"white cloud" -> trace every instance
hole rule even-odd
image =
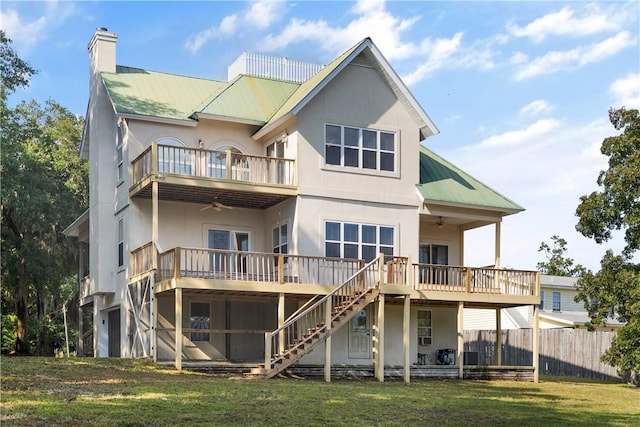
[[[606,31],[618,31],[627,20],[624,12],[613,8],[602,10],[597,4],[589,4],[576,14],[575,10],[567,6],[556,12],[548,14],[531,22],[524,26],[519,26],[512,22],[508,23],[506,27],[509,33],[517,37],[528,37],[535,43],[539,43],[549,36],[581,36],[600,33]]]
[[[623,241],[612,241],[601,247],[575,231],[576,218],[575,211],[579,203],[579,197],[597,189],[596,181],[599,171],[607,167],[607,159],[599,151],[603,138],[617,133],[605,117],[588,122],[560,122],[555,120],[544,126],[534,124],[521,129],[494,136],[480,142],[438,153],[481,181],[525,207],[526,211],[513,216],[506,217],[502,226],[502,265],[513,268],[535,268],[535,260],[542,260],[537,251],[541,241],[548,241],[550,236],[557,234],[568,240],[569,255],[589,268],[596,268],[605,250],[610,247],[622,247]],[[487,265],[492,263],[492,254],[486,252],[486,241],[493,239],[493,228],[485,227],[465,235],[465,265]],[[486,140],[506,142],[495,146],[500,148],[487,153]]]
[[[616,80],[611,84],[609,89],[614,98],[614,107],[619,107],[624,106],[628,108],[640,108],[640,73],[631,73],[626,76]]]
[[[40,42],[46,39],[50,30],[57,28],[63,25],[65,21],[76,13],[74,2],[69,2],[47,1],[42,9],[45,12],[40,16],[28,22],[24,22],[24,18],[20,14],[17,9],[11,8],[5,10],[0,10],[0,25],[7,35],[14,43],[27,49],[31,48]]]
[[[594,62],[600,61],[616,54],[623,49],[636,43],[636,40],[631,38],[631,34],[626,31],[622,31],[614,36],[597,43],[584,47],[579,47],[566,51],[552,51],[542,56],[538,57],[527,63],[523,63],[522,67],[516,72],[515,79],[518,81],[540,75],[551,74],[560,71],[573,69]]]
[[[219,26],[215,27],[215,26],[209,28],[189,37],[189,38],[185,43],[185,47],[195,54],[199,51],[202,46],[211,40],[228,37],[234,34],[237,27],[237,15],[230,15],[223,18]]]
[[[23,22],[17,11],[14,9],[9,9],[5,12],[0,10],[0,21],[2,24],[2,28],[10,39],[12,39],[14,43],[24,45],[28,47],[34,45],[39,41],[44,38],[44,33],[47,23],[47,18],[42,16],[35,20],[30,22]]]
[[[343,52],[365,37],[371,37],[386,57],[391,60],[407,58],[416,53],[416,44],[401,42],[401,35],[415,24],[420,18],[401,19],[392,15],[385,7],[385,2],[380,0],[372,1],[360,0],[351,9],[351,13],[357,16],[344,26],[332,26],[323,20],[305,20],[293,18],[280,33],[270,34],[265,38],[262,47],[267,50],[273,50],[282,49],[293,43],[301,43],[307,41],[313,41],[319,44],[321,49],[333,55]]]
[[[508,131],[501,134],[493,135],[481,141],[473,148],[488,149],[529,145],[534,145],[545,139],[549,134],[560,126],[560,122],[555,119],[541,119],[523,129],[513,130]]]
[[[411,85],[427,77],[437,70],[443,68],[445,64],[451,61],[453,56],[459,49],[463,33],[459,32],[454,35],[452,39],[437,39],[433,41],[429,39],[422,42],[421,51],[425,52],[427,56],[427,60],[411,73],[403,77],[406,84]]]
[[[217,26],[212,26],[202,31],[191,35],[186,41],[184,46],[194,54],[198,52],[204,45],[210,41],[220,39],[228,39],[235,35],[244,26],[252,30],[257,29],[261,30],[269,27],[280,19],[283,2],[278,0],[261,0],[252,2],[246,11],[240,14],[232,14],[224,17]]]
[[[544,100],[535,100],[521,108],[519,112],[520,116],[530,117],[542,114],[550,113],[555,107]]]
[[[246,23],[258,29],[262,29],[267,28],[279,19],[280,13],[282,6],[282,2],[274,0],[260,0],[251,3],[251,5],[244,18]]]
[[[529,60],[528,56],[522,52],[516,52],[511,56],[510,61],[511,65],[519,65],[525,63]]]

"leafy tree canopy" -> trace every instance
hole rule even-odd
[[[15,314],[15,350],[20,353],[29,353],[32,341],[38,353],[50,355],[48,346],[51,342],[49,335],[54,317],[69,296],[67,292],[61,292],[76,268],[76,245],[64,238],[61,231],[76,218],[88,205],[88,171],[86,163],[80,161],[78,153],[84,121],[53,101],[47,101],[43,106],[34,101],[21,103],[14,108],[7,108],[6,95],[17,88],[28,85],[29,78],[35,71],[15,54],[10,45],[10,40],[0,31],[2,90],[0,172],[2,176],[1,194],[1,289],[3,314]],[[5,332],[10,329],[5,321],[13,317],[3,317],[3,349],[5,349]]]
[[[633,264],[631,256],[640,249],[640,116],[638,110],[621,108],[609,111],[609,118],[614,127],[622,134],[604,139],[601,150],[609,158],[608,169],[599,174],[597,181],[602,190],[581,197],[581,201],[576,211],[579,221],[576,227],[582,234],[600,243],[610,239],[612,230],[624,230],[626,245],[621,255],[615,255],[609,250],[602,259],[600,271],[594,274],[589,272],[577,282],[579,293],[575,301],[583,301],[591,317],[591,325],[604,325],[610,317],[626,323],[619,331],[611,347],[603,356],[603,360],[625,373],[630,373],[636,384],[640,386],[640,264]]]
[[[567,241],[557,235],[551,236],[553,248],[545,242],[542,242],[537,252],[543,252],[547,260],[537,264],[537,268],[544,274],[560,276],[579,277],[586,273],[586,268],[580,264],[575,264],[572,258],[566,257],[567,247]]]

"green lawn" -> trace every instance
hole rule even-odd
[[[1,357],[2,384],[0,425],[5,426],[80,426],[84,425],[109,426],[310,425],[337,425],[459,426],[468,425],[549,426],[568,425],[577,426],[640,425],[640,389],[621,384],[546,378],[538,384],[504,381],[416,380],[407,385],[400,381],[342,380],[326,383],[321,380],[283,378],[263,380],[180,372],[142,361],[111,359],[71,358]]]

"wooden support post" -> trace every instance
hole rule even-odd
[[[409,384],[410,380],[410,314],[410,304],[411,298],[409,294],[404,297],[403,316],[403,341],[404,363],[404,382]]]
[[[378,287],[384,284],[384,254],[380,253],[378,257],[378,266],[379,272],[378,283]]]
[[[406,282],[409,288],[409,289],[413,289],[414,277],[413,272],[414,274],[414,270],[412,264],[412,258],[409,256],[407,259],[406,271],[405,275],[406,279]]]
[[[176,247],[175,249],[174,247],[174,265],[173,278],[179,278],[180,276],[181,256],[181,249],[180,247]]]
[[[159,234],[158,215],[159,209],[158,182],[154,180],[152,183],[152,247],[152,269],[157,272],[158,264],[158,259],[157,242],[159,238]]]
[[[465,279],[465,289],[467,293],[471,293],[472,287],[472,269],[468,267],[466,268]]]
[[[330,335],[325,339],[324,372],[324,378],[326,382],[331,382],[331,337]],[[326,333],[329,334],[332,328],[332,309],[333,305],[331,296],[330,295],[325,303],[324,322],[326,326]]]
[[[496,313],[496,352],[495,357],[497,366],[502,366],[502,336],[501,315],[501,311],[500,307],[495,309]]]
[[[227,149],[226,152],[226,156],[225,161],[226,159],[225,167],[226,177],[227,181],[232,179],[232,155],[231,150]]]
[[[76,348],[77,348],[76,355],[82,357],[84,356],[84,339],[83,339],[85,331],[84,332],[83,315],[83,306],[79,305],[78,308],[78,334]]]
[[[278,328],[282,327],[285,321],[285,293],[280,293],[278,301]],[[278,348],[279,354],[283,354],[285,350],[284,334],[284,330],[280,330],[278,337]]]
[[[459,265],[464,266],[464,234],[465,230],[461,227],[459,227]]]
[[[501,243],[500,244],[501,238],[501,223],[496,221],[495,230],[495,256],[494,269],[496,270],[500,269],[501,265],[500,249]],[[499,276],[499,271],[494,271],[494,287],[498,290],[500,287]]]
[[[532,351],[534,374],[534,382],[537,383],[539,382],[539,372],[540,368],[539,363],[539,309],[539,304],[534,304],[533,323],[533,336]]]
[[[151,305],[152,313],[150,313],[151,319],[151,350],[154,364],[158,358],[157,351],[157,345],[158,315],[158,302],[154,292],[155,286],[155,280],[153,276],[149,279],[151,280],[150,297],[152,298]]]
[[[457,355],[458,375],[459,379],[463,379],[464,369],[463,370],[464,354],[464,318],[463,314],[464,304],[462,301],[458,301],[457,318]]]
[[[278,283],[280,284],[284,284],[284,257],[282,254],[278,255]]]
[[[183,341],[182,332],[182,313],[183,309],[182,304],[182,288],[176,288],[175,291],[175,368],[180,371],[182,368],[182,345]]]
[[[384,315],[385,307],[385,294],[380,294],[378,298],[378,311],[377,316],[378,336],[377,351],[376,377],[380,382],[384,382],[384,368],[385,364],[384,355],[384,339],[385,329],[384,325],[385,321]]]
[[[271,333],[269,332],[265,332],[265,349],[264,353],[265,363],[265,370],[268,370],[267,371],[271,368],[271,364],[272,346]]]

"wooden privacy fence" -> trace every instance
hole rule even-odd
[[[540,329],[539,363],[541,375],[567,376],[600,380],[621,380],[615,368],[604,363],[600,359],[602,354],[609,349],[616,332],[606,331],[590,331],[583,329]],[[502,366],[532,366],[532,329],[502,330]],[[495,351],[496,341],[496,330],[470,330],[464,332],[464,352],[476,352],[478,356],[478,365],[493,365],[497,364]]]

